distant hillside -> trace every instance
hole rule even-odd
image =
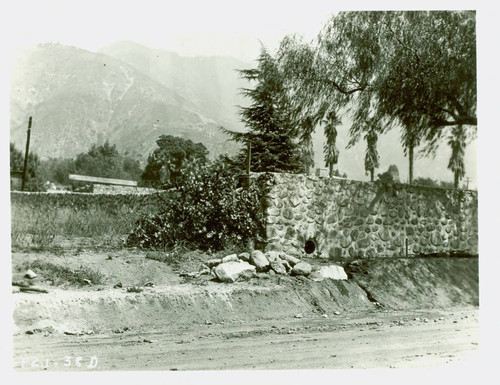
[[[94,53],[73,47],[55,44],[44,44],[21,54],[11,78],[11,140],[21,149],[24,145],[28,116],[33,115],[31,148],[42,157],[63,157],[72,156],[87,150],[92,143],[101,143],[107,139],[121,150],[144,159],[155,148],[155,140],[162,134],[176,135],[204,143],[213,155],[228,151],[233,152],[236,146],[230,142],[226,142],[227,137],[217,129],[221,124],[212,115],[201,113],[202,109],[194,102],[145,75],[132,66],[101,53]]]
[[[237,70],[252,68],[252,64],[243,62],[231,57],[220,57],[216,56],[208,57],[183,57],[175,53],[163,50],[153,49],[128,41],[122,41],[101,49],[100,52],[127,63],[149,77],[196,104],[202,112],[209,114],[222,123],[232,126],[239,130],[244,128],[239,118],[237,106],[249,104],[241,95],[239,91],[242,87],[249,87],[248,82],[240,78]]]

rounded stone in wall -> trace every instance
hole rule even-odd
[[[274,200],[274,204],[277,208],[281,208],[283,207],[283,203],[281,199],[277,198],[275,199]]]
[[[332,258],[341,258],[342,256],[342,250],[340,247],[336,246],[331,246],[329,250],[329,256]]]
[[[411,226],[407,226],[406,229],[406,234],[409,236],[411,236],[415,234],[415,231],[413,227]]]
[[[389,230],[385,228],[382,228],[378,233],[381,240],[384,241],[388,241],[391,237]]]
[[[350,234],[351,239],[354,241],[356,241],[358,237],[359,233],[360,232],[356,229],[353,229]]]
[[[352,222],[351,222],[347,219],[343,221],[342,225],[347,228],[351,228],[352,226]]]
[[[329,217],[326,218],[326,222],[329,224],[335,223],[337,220],[336,215],[333,213],[327,216]]]
[[[419,244],[413,244],[411,247],[411,251],[414,253],[419,253],[421,250],[421,248]]]
[[[355,220],[354,225],[357,226],[361,226],[364,222],[364,220],[360,218],[359,218]]]
[[[370,244],[370,239],[365,237],[357,242],[357,244],[360,249],[364,249],[368,247]]]
[[[379,226],[377,225],[372,225],[371,230],[372,228],[372,232],[376,232],[379,231]]]
[[[421,236],[419,240],[419,244],[422,246],[427,246],[429,244],[427,239],[425,237]]]
[[[385,247],[381,244],[380,243],[376,245],[376,249],[378,253],[383,253],[385,251]]]
[[[291,227],[287,227],[285,235],[285,238],[290,240],[295,238],[297,232],[296,232],[295,228]]]
[[[381,223],[382,225],[382,219],[380,218],[376,218],[375,221],[375,223],[380,225]]]
[[[373,224],[374,222],[373,218],[370,217],[366,219],[366,223],[369,224]]]
[[[413,225],[417,225],[418,223],[418,219],[416,218],[412,218],[410,221],[411,224]]]
[[[356,251],[353,247],[349,247],[348,252],[349,252],[349,256],[353,258],[356,257],[357,257],[357,255]]]
[[[368,258],[372,258],[376,256],[376,252],[375,249],[371,248],[370,248],[366,250],[366,257]]]
[[[398,247],[402,247],[403,245],[403,240],[401,236],[394,238],[393,241],[394,246]]]
[[[293,218],[293,212],[291,208],[287,207],[286,206],[283,210],[282,214],[285,219],[289,219],[289,220]]]
[[[347,216],[351,216],[355,215],[356,211],[352,204],[350,202],[345,208],[345,213]]]
[[[272,216],[276,216],[280,215],[280,210],[278,208],[274,207],[269,207],[267,210],[267,214]]]
[[[350,246],[352,242],[351,241],[350,239],[346,237],[342,237],[340,240],[340,243],[343,248],[346,248]]]
[[[349,200],[348,199],[344,199],[342,200],[337,204],[341,207],[345,207],[349,204]]]
[[[288,196],[288,192],[287,189],[283,188],[278,192],[278,194],[279,198],[283,199],[287,197]]]
[[[374,242],[379,240],[379,238],[377,234],[370,234],[369,239],[370,237],[370,240]]]
[[[273,224],[276,223],[277,219],[275,216],[267,216],[266,218],[266,222],[269,224]]]
[[[296,207],[301,203],[301,199],[295,195],[291,195],[293,196],[289,197],[289,201],[292,207]]]
[[[472,237],[470,238],[469,238],[468,242],[467,242],[469,246],[473,246],[477,245],[478,242],[476,237]]]

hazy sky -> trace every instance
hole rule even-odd
[[[17,1],[10,6],[10,15],[20,22],[13,26],[17,33],[11,45],[17,47],[33,45],[43,41],[51,41],[73,45],[90,50],[95,50],[120,40],[131,40],[151,47],[175,51],[182,55],[229,55],[245,60],[252,60],[257,56],[259,48],[259,39],[272,50],[287,33],[299,33],[312,39],[335,9],[332,1],[301,1],[294,2],[253,0],[249,1],[219,1],[215,0],[199,1],[189,0],[179,1],[52,1],[37,1]]]

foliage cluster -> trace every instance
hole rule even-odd
[[[477,126],[476,56],[475,13],[470,11],[377,11],[373,12],[340,12],[331,18],[313,42],[306,43],[296,36],[287,36],[282,41],[277,56],[283,75],[285,92],[283,97],[290,107],[289,114],[297,121],[310,120],[315,125],[330,114],[349,116],[351,121],[349,146],[353,146],[363,135],[367,142],[366,171],[372,174],[377,162],[377,155],[374,151],[375,136],[395,127],[401,128],[401,143],[409,160],[410,183],[412,182],[414,149],[422,144],[426,155],[432,154],[445,137],[453,151],[448,167],[455,175],[455,185],[463,175],[463,149],[466,140],[475,137]],[[303,132],[309,132],[310,128],[306,127]]]
[[[122,179],[138,180],[141,172],[141,167],[139,161],[126,156],[119,153],[115,145],[111,145],[107,140],[103,145],[92,145],[88,152],[77,155],[75,162],[75,172],[79,174],[88,175],[98,177]]]
[[[251,172],[303,172],[305,167],[303,163],[304,155],[300,153],[301,148],[297,142],[297,126],[291,118],[281,96],[284,92],[284,79],[277,62],[263,46],[258,59],[258,67],[254,69],[239,70],[240,76],[244,79],[255,84],[254,88],[244,88],[241,93],[251,101],[251,105],[247,107],[240,107],[240,114],[243,122],[248,129],[248,132],[236,132],[223,129],[234,141],[244,144],[243,148],[233,161],[233,165],[241,171],[245,170],[247,158],[247,147],[251,145]]]
[[[178,186],[172,199],[165,200],[158,214],[145,216],[139,220],[135,229],[129,236],[127,245],[148,248],[170,249],[177,245],[186,245],[204,250],[216,251],[238,244],[242,244],[260,234],[263,215],[260,199],[260,186],[256,183],[252,183],[249,188],[236,188],[236,179],[230,168],[221,159],[206,165],[191,163],[186,167],[186,176]]]
[[[196,143],[182,138],[169,135],[162,135],[156,142],[158,147],[154,151],[148,158],[147,164],[141,176],[142,180],[146,185],[157,188],[161,187],[166,188],[173,187],[182,182],[185,175],[187,165],[194,162],[205,164],[208,156],[208,151],[202,143]]]
[[[40,166],[40,162],[39,157],[35,154],[30,152],[28,156],[28,161],[27,165],[26,174],[25,190],[30,191],[44,191],[44,183],[43,178],[41,178],[38,172]],[[11,175],[15,174],[16,175],[21,176],[23,171],[24,165],[24,153],[17,149],[13,143],[10,143],[10,171]],[[11,186],[12,189],[15,186]]]
[[[133,180],[139,180],[142,171],[141,166],[139,161],[118,152],[116,145],[112,145],[107,141],[102,145],[93,144],[87,152],[78,154],[75,158],[60,159],[52,158],[45,160],[40,160],[36,154],[30,151],[28,158],[27,181],[25,187],[25,191],[46,191],[45,182],[51,182],[66,186],[78,187],[79,183],[69,180],[69,174],[76,174],[109,178]],[[24,154],[11,143],[10,146],[10,158],[11,172],[22,172],[24,160]]]

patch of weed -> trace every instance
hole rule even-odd
[[[78,285],[82,286],[88,284],[86,280],[90,281],[93,285],[102,284],[106,276],[89,268],[81,266],[78,269],[72,270],[66,267],[39,260],[36,260],[32,262],[23,264],[23,269],[31,269],[46,280],[51,281],[53,285],[59,285],[63,284]]]

